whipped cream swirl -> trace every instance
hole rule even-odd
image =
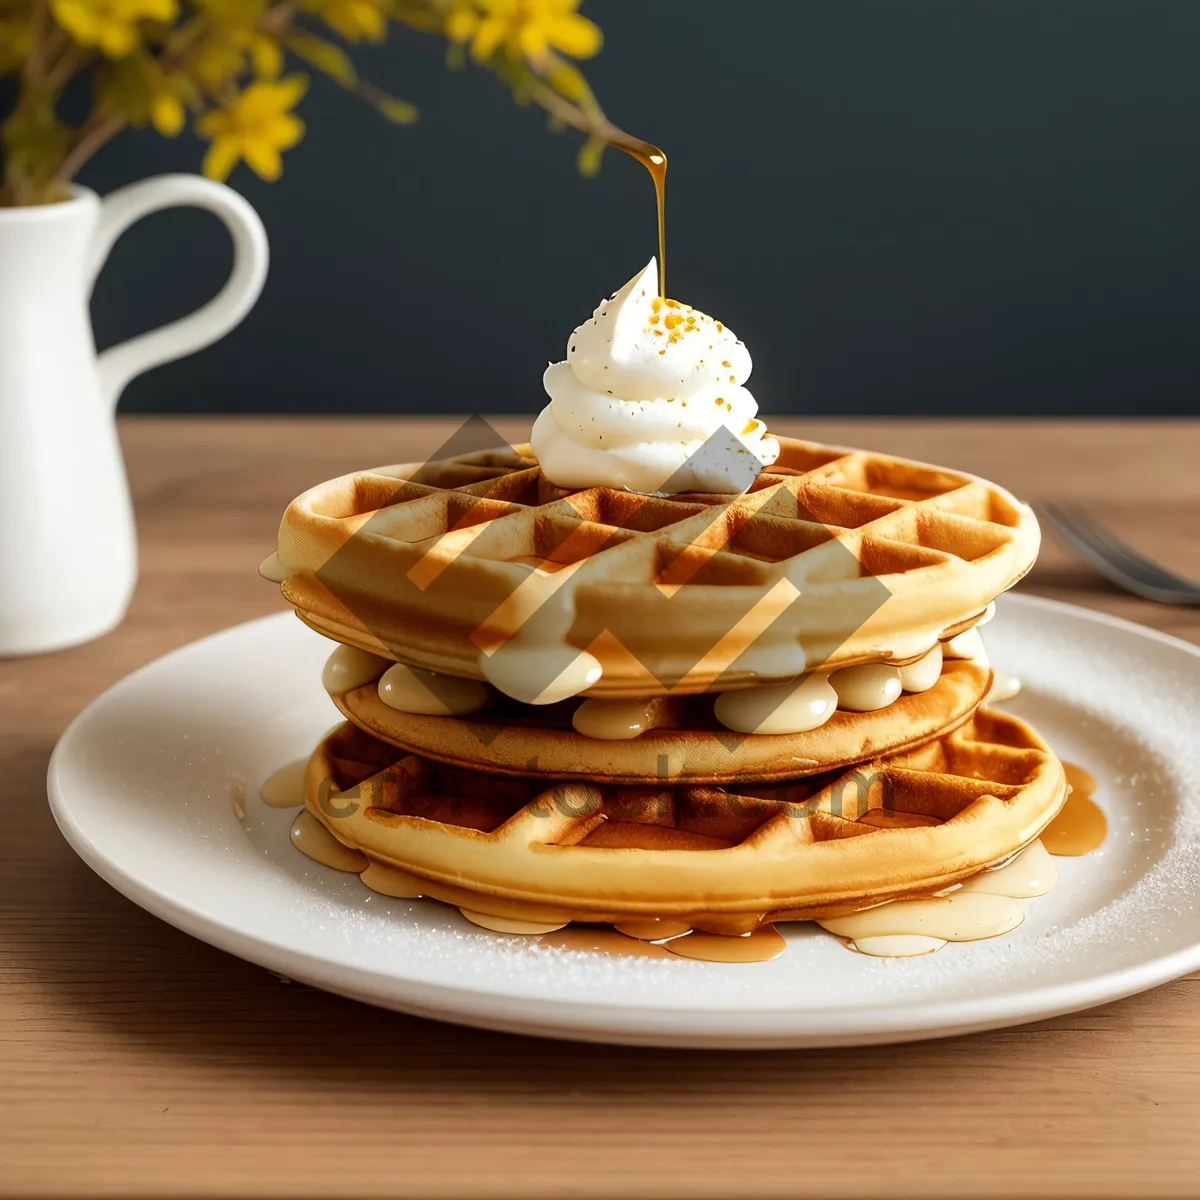
[[[652,259],[644,270],[595,310],[593,317],[575,330],[568,344],[568,359],[548,366],[543,382],[551,401],[535,421],[530,443],[547,479],[563,487],[611,486],[644,493],[687,491],[741,493],[763,468],[776,460],[780,447],[757,418],[757,403],[743,384],[751,372],[751,358],[744,344],[724,324],[686,305],[658,296],[657,260]]]

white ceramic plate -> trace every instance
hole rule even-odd
[[[1034,722],[1060,754],[1095,774],[1111,832],[1102,850],[1080,859],[1059,859],[1061,882],[1050,896],[1025,903],[1027,921],[1009,936],[906,960],[878,960],[850,953],[833,937],[807,925],[784,926],[789,950],[777,960],[750,966],[612,956],[540,947],[526,938],[491,935],[435,902],[391,900],[371,892],[356,878],[313,864],[289,846],[290,813],[261,806],[257,787],[277,766],[306,754],[338,717],[318,681],[330,645],[287,613],[243,625],[183,648],[135,673],[96,700],[66,731],[51,761],[48,784],[54,816],[74,849],[110,884],[152,913],[203,940],[291,978],[378,1005],[472,1025],[581,1040],[707,1047],[808,1046],[875,1043],[951,1035],[1038,1019],[1123,997],[1199,968],[1200,739],[1194,705],[1200,690],[1200,650],[1150,630],[1069,606],[1020,595],[1003,598],[987,636],[991,655],[1027,682],[1011,709]]]

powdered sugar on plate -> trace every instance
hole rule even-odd
[[[1022,694],[1004,706],[1033,722],[1058,754],[1093,773],[1110,828],[1103,848],[1081,859],[1059,859],[1060,883],[1049,896],[1023,902],[1026,922],[1011,934],[984,942],[953,945],[919,959],[882,960],[849,953],[836,939],[811,925],[784,926],[789,951],[771,963],[736,965],[616,956],[552,948],[532,939],[488,933],[434,902],[389,899],[294,852],[286,834],[292,815],[256,803],[256,787],[278,766],[308,752],[335,717],[318,679],[329,645],[286,614],[229,630],[153,663],[98,699],[64,736],[52,764],[49,786],[54,813],[70,842],[95,870],[144,907],[193,934],[286,976],[382,1005],[478,1025],[593,1040],[705,1046],[824,1045],[929,1037],[1033,1019],[1113,999],[1200,967],[1200,738],[1192,700],[1200,691],[1200,652],[1158,634],[1073,608],[1018,595],[1002,598],[986,636],[991,659],[1026,681]],[[247,796],[244,819],[229,798],[234,784]]]

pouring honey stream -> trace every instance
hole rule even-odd
[[[665,274],[665,190],[667,166],[667,156],[659,147],[614,128],[605,134],[604,140],[611,146],[622,151],[643,165],[651,176],[655,188],[658,237],[658,271],[660,296],[666,299]]]

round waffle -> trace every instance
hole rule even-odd
[[[627,788],[485,775],[403,753],[345,723],[319,745],[306,768],[307,807],[340,842],[364,852],[384,892],[389,869],[420,893],[479,912],[528,921],[616,921],[638,916],[685,918],[694,927],[724,933],[744,932],[762,921],[829,917],[886,901],[936,892],[1011,855],[1035,839],[1060,808],[1067,791],[1062,767],[1032,728],[1010,715],[981,710],[958,730],[906,753],[774,787],[691,787]]]
[[[976,621],[990,601],[1028,571],[1040,537],[1033,512],[1002,489],[979,478],[893,457],[783,438],[780,459],[743,495],[646,496],[604,487],[571,492],[548,483],[525,447],[355,473],[317,486],[293,501],[281,522],[278,551],[284,595],[308,624],[337,641],[444,674],[483,679],[479,660],[507,643],[590,651],[604,670],[587,695],[624,696],[702,691],[794,677],[819,665],[909,659]]]
[[[946,660],[939,681],[926,692],[904,695],[888,707],[872,712],[837,711],[825,725],[807,732],[784,735],[741,735],[725,729],[713,718],[711,695],[655,701],[669,707],[673,728],[653,728],[630,740],[605,740],[579,735],[570,720],[578,699],[534,708],[497,696],[485,709],[468,717],[415,715],[396,711],[381,700],[375,683],[332,696],[337,707],[354,725],[389,744],[426,758],[487,773],[625,784],[762,782],[806,776],[919,745],[943,734],[967,719],[985,696],[991,681],[991,670],[970,660]]]

